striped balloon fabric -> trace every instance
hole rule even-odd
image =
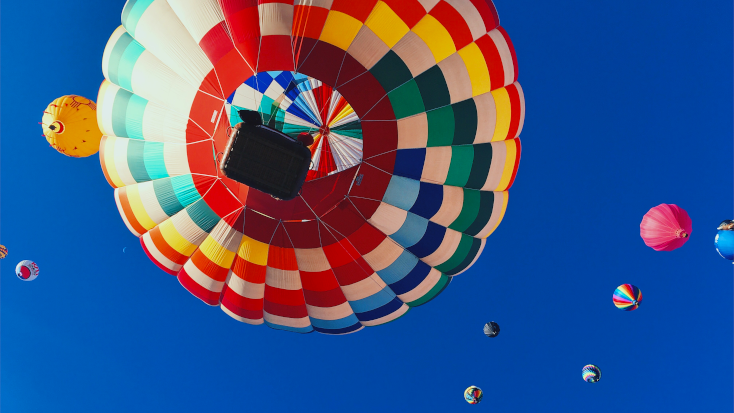
[[[314,135],[314,143],[310,147],[312,154],[312,167],[307,176],[308,180],[320,178],[358,165],[362,160],[362,132],[360,119],[346,100],[336,90],[320,81],[295,72],[264,72],[251,77],[227,99],[227,112],[232,127],[240,122],[238,111],[244,109],[259,111],[266,125],[273,119],[275,128],[293,137],[297,137],[302,131]]]
[[[7,257],[8,253],[8,249],[4,245],[0,245],[0,259],[3,259]]]
[[[524,97],[517,80],[517,62],[514,50],[490,0],[255,0],[129,0],[122,11],[122,26],[113,32],[103,55],[104,80],[98,98],[98,122],[104,135],[99,156],[106,179],[115,189],[115,201],[128,228],[138,237],[151,260],[178,279],[192,294],[243,322],[303,333],[343,334],[392,321],[438,295],[455,276],[467,270],[477,259],[504,215],[521,156],[519,135],[524,121]],[[226,147],[236,108],[254,109],[291,137],[304,130],[313,134],[313,167],[299,197],[284,202],[222,176],[216,165]]]
[[[601,377],[601,372],[599,368],[593,364],[589,364],[582,368],[582,376],[583,380],[589,383],[595,383],[599,381]]]
[[[689,216],[685,210],[674,204],[661,204],[650,209],[644,216],[640,226],[640,234],[646,245],[657,251],[671,251],[679,248],[687,242],[692,231],[692,222]]]
[[[623,284],[616,288],[613,295],[613,302],[617,308],[627,311],[632,311],[637,309],[642,299],[642,294],[639,288],[630,284]]]
[[[483,397],[483,391],[479,388],[475,386],[471,386],[465,390],[464,395],[465,400],[470,404],[476,404],[480,403]]]

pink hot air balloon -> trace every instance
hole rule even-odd
[[[644,216],[640,225],[640,234],[646,245],[657,251],[672,251],[682,246],[688,239],[692,230],[692,222],[689,216],[685,210],[673,204],[661,204],[649,210]]]

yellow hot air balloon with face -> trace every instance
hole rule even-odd
[[[45,109],[42,121],[43,132],[50,145],[59,152],[70,157],[86,157],[96,154],[99,150],[99,145],[102,135],[97,124],[96,104],[92,100],[76,95],[66,95],[55,100]]]

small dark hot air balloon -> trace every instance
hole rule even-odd
[[[500,330],[499,326],[496,322],[492,321],[491,321],[485,324],[483,329],[484,333],[487,337],[495,337],[499,334]]]
[[[640,234],[646,245],[657,251],[671,251],[681,247],[688,239],[692,230],[692,223],[690,218],[686,211],[674,204],[661,204],[649,210],[645,215],[640,225]]]

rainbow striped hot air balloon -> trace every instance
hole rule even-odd
[[[616,288],[613,295],[613,302],[617,308],[627,311],[632,311],[638,308],[642,298],[642,294],[639,288],[630,284],[623,284]]]
[[[475,386],[471,386],[465,390],[464,395],[465,400],[470,404],[477,404],[482,401],[483,395],[483,391],[479,388]]]
[[[392,321],[437,296],[455,276],[467,270],[477,259],[507,210],[508,192],[517,174],[521,152],[520,137],[525,115],[524,95],[517,81],[517,57],[507,32],[500,26],[497,11],[490,0],[411,1],[395,0],[276,1],[272,0],[128,0],[122,12],[122,26],[114,31],[104,51],[102,65],[105,80],[99,89],[97,121],[104,135],[100,147],[100,162],[124,221],[153,262],[174,276],[191,293],[209,305],[219,306],[235,320],[303,333],[344,334]],[[298,196],[283,201],[222,175],[217,165],[227,147],[238,108],[258,111],[264,123],[293,137],[310,131],[312,166]]]
[[[583,367],[582,372],[582,376],[583,380],[589,383],[595,383],[599,381],[601,377],[601,372],[599,368],[592,364],[590,364]]]

